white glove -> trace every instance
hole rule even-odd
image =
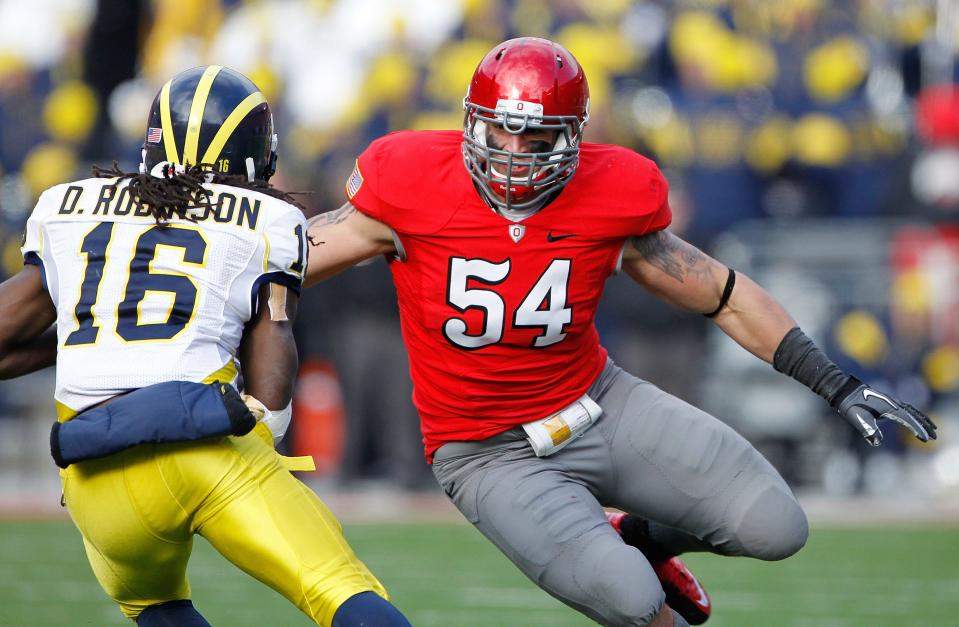
[[[269,429],[273,435],[274,445],[278,444],[284,437],[290,425],[292,416],[292,401],[282,410],[271,411],[256,398],[246,394],[242,394],[241,398],[256,418],[258,422],[264,423]]]

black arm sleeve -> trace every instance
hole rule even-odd
[[[774,354],[773,365],[775,369],[799,381],[832,404],[851,378],[830,360],[799,327],[794,327],[785,336]]]

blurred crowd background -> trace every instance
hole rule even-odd
[[[19,235],[37,197],[45,187],[89,174],[91,163],[136,168],[150,104],[162,82],[185,68],[211,63],[228,65],[252,77],[271,102],[280,136],[278,188],[312,193],[301,198],[311,214],[337,208],[355,158],[376,136],[402,128],[461,128],[464,89],[479,59],[496,42],[515,36],[547,36],[569,47],[587,71],[592,97],[586,140],[626,145],[656,160],[670,179],[675,232],[767,286],[842,367],[928,411],[941,426],[941,441],[923,446],[890,427],[883,449],[872,451],[815,396],[738,348],[701,318],[669,309],[622,278],[612,278],[598,319],[604,343],[620,365],[732,423],[763,450],[798,490],[835,495],[867,494],[923,498],[959,495],[959,89],[959,0],[553,0],[0,0],[0,272],[5,277],[20,270]],[[391,281],[385,263],[376,260],[303,293],[298,323],[301,363],[293,431],[283,445],[288,451],[314,454],[320,464],[314,479],[338,486],[435,490],[422,454]],[[0,490],[24,493],[40,476],[56,478],[45,448],[51,413],[52,372],[0,386]]]

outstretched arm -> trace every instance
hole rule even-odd
[[[309,262],[304,284],[308,286],[324,280],[364,260],[378,255],[395,253],[395,246],[391,230],[388,226],[359,212],[351,203],[347,202],[338,209],[317,215],[308,220],[308,238]]]
[[[937,438],[935,424],[919,410],[875,390],[841,371],[798,327],[793,319],[774,298],[745,275],[735,273],[685,241],[665,230],[630,239],[623,257],[623,268],[634,280],[665,300],[688,311],[707,313],[726,334],[752,353],[808,387],[821,396],[874,446],[881,444],[882,434],[877,425],[877,420],[892,420],[906,427],[921,441]]]
[[[667,302],[691,312],[706,313],[714,311],[722,297],[729,274],[727,267],[666,230],[631,238],[623,257],[623,269],[638,283]],[[772,365],[776,350],[789,330],[796,326],[796,322],[770,294],[746,276],[737,273],[735,287],[725,305],[712,319],[725,333],[750,352]]]
[[[43,286],[40,268],[28,264],[22,271],[0,284],[0,378],[8,379],[32,372],[55,364],[57,348],[56,328],[50,328],[56,318],[56,310],[48,294]]]

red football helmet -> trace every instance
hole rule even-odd
[[[510,211],[536,211],[545,198],[569,182],[578,164],[579,148],[583,129],[588,121],[589,89],[583,70],[574,57],[559,44],[545,39],[525,37],[506,41],[493,48],[479,64],[473,75],[464,104],[464,141],[462,147],[465,165],[484,196],[496,209]],[[495,125],[516,136],[529,130],[556,131],[552,149],[540,152],[514,152],[489,146],[489,125]]]

